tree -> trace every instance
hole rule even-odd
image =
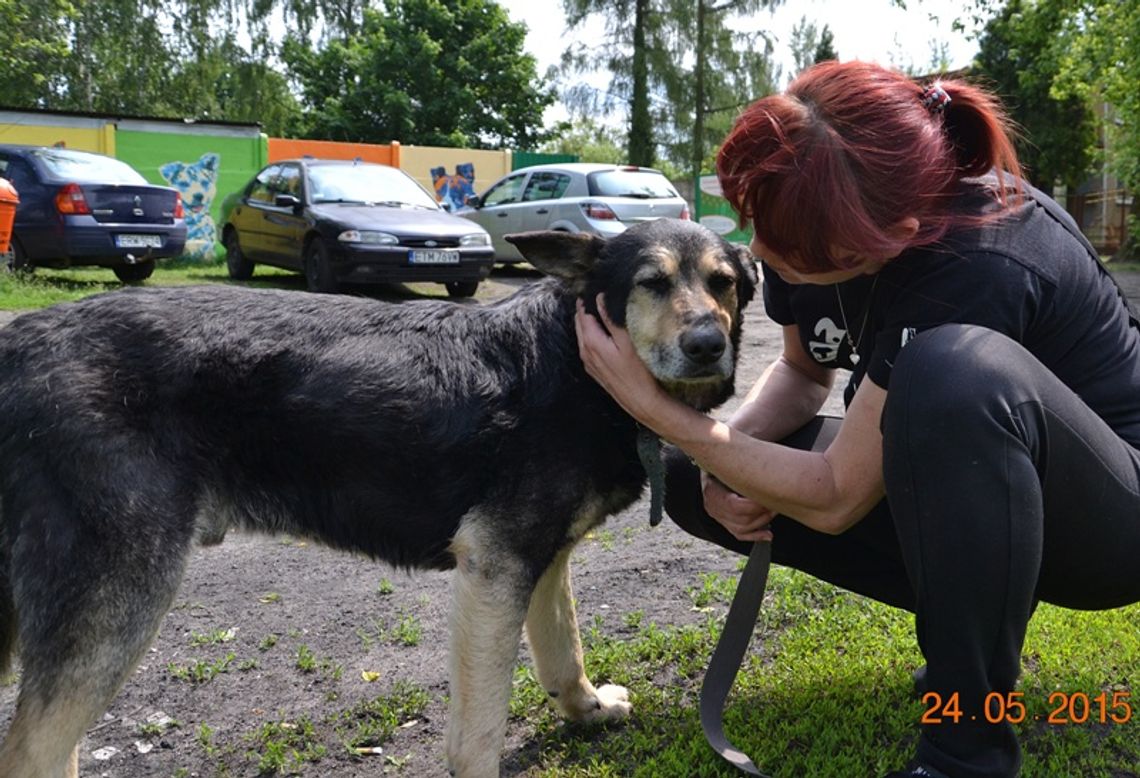
[[[67,0],[46,0],[32,4],[24,0],[0,0],[0,26],[5,42],[0,62],[0,103],[10,107],[44,107],[44,97],[61,78],[68,57],[67,23],[73,8]]]
[[[284,43],[281,56],[299,84],[307,117],[304,135],[348,141],[387,142],[394,139],[421,145],[532,148],[551,134],[543,128],[542,113],[555,99],[553,88],[537,76],[535,58],[523,52],[525,25],[511,22],[502,8],[490,0],[393,0],[386,12],[365,8],[359,32],[330,40],[318,50],[299,34],[291,34]]]
[[[718,4],[708,0],[562,0],[569,27],[575,27],[593,14],[605,18],[605,39],[595,46],[579,44],[563,54],[563,72],[570,73],[600,69],[610,71],[611,81],[607,91],[573,88],[562,96],[572,109],[581,114],[604,115],[623,103],[629,112],[628,161],[635,164],[655,164],[659,147],[664,150],[664,157],[693,171],[708,164],[709,150],[724,134],[740,105],[772,90],[771,47],[762,35],[733,33],[728,23],[730,16],[749,14],[777,4],[780,0],[726,0]]]
[[[1133,257],[1140,255],[1140,165],[1140,48],[1140,4],[1113,0],[1077,3],[1071,0],[1060,4],[1064,7],[1078,6],[1068,17],[1072,45],[1062,58],[1061,72],[1055,82],[1055,94],[1060,97],[1073,96],[1090,100],[1095,98],[1111,106],[1104,123],[1106,164],[1132,194],[1129,238],[1119,255]]]
[[[979,41],[980,49],[974,68],[988,80],[1001,97],[1022,131],[1017,140],[1017,151],[1033,184],[1049,192],[1057,181],[1074,187],[1087,177],[1095,138],[1095,123],[1087,98],[1075,94],[1061,95],[1054,92],[1054,84],[1060,73],[1070,37],[1066,32],[1067,16],[1058,3],[1011,0],[986,24]]]
[[[538,150],[548,153],[577,155],[582,162],[612,163],[622,163],[628,159],[625,147],[625,135],[617,129],[600,123],[588,117],[579,117],[555,138],[542,145]]]
[[[819,42],[815,49],[813,57],[813,64],[817,64],[821,62],[828,61],[838,60],[839,56],[834,46],[834,37],[829,25],[825,24],[820,36]]]

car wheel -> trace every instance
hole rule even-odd
[[[304,271],[308,291],[320,293],[335,293],[339,286],[332,267],[328,250],[323,241],[318,238],[312,241],[306,251],[304,263]]]
[[[32,272],[34,268],[28,260],[27,256],[18,240],[13,236],[10,242],[8,251],[4,254],[0,254],[0,262],[6,272],[28,274]]]
[[[472,281],[470,282],[445,282],[446,289],[449,296],[459,298],[471,297],[475,295],[479,285],[479,281]]]
[[[243,253],[240,247],[239,238],[236,230],[231,230],[225,234],[224,243],[227,268],[229,277],[234,280],[247,280],[252,277],[255,265]]]
[[[121,265],[113,267],[113,271],[119,280],[124,283],[140,282],[147,279],[153,274],[156,264],[154,260],[148,260],[132,265]]]

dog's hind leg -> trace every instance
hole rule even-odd
[[[191,517],[120,509],[113,517],[95,508],[81,514],[64,504],[66,497],[39,492],[36,506],[24,510],[18,539],[11,540],[9,566],[14,601],[18,615],[22,676],[15,714],[0,750],[0,775],[4,778],[71,778],[76,775],[76,749],[87,727],[104,711],[133,670],[158,629],[181,580],[193,525]]]
[[[562,550],[543,574],[532,595],[526,621],[526,629],[539,682],[566,717],[576,721],[599,721],[623,719],[629,715],[631,709],[626,688],[615,685],[604,685],[595,689],[585,674],[582,651],[571,585],[569,561],[573,546]]]
[[[520,560],[491,538],[492,531],[480,526],[480,518],[468,516],[451,544],[457,563],[453,584],[450,626],[450,706],[446,740],[448,762],[452,775],[462,778],[492,778],[499,775],[500,754],[505,734],[512,682],[527,604],[533,584]]]

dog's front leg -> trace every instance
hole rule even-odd
[[[499,775],[500,754],[505,734],[513,676],[527,603],[532,587],[520,564],[502,549],[480,541],[478,529],[470,531],[463,527],[452,546],[457,561],[450,621],[450,706],[446,740],[450,773],[459,778],[493,778]]]
[[[631,711],[626,688],[615,685],[605,685],[595,689],[585,674],[582,651],[571,586],[569,561],[573,546],[562,550],[541,577],[532,595],[526,619],[526,627],[539,681],[565,716],[576,721],[596,721],[624,719]]]

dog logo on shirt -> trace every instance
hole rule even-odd
[[[824,363],[837,362],[840,346],[847,331],[840,327],[829,317],[819,319],[814,329],[814,334],[818,340],[809,341],[810,353],[817,363]]]

